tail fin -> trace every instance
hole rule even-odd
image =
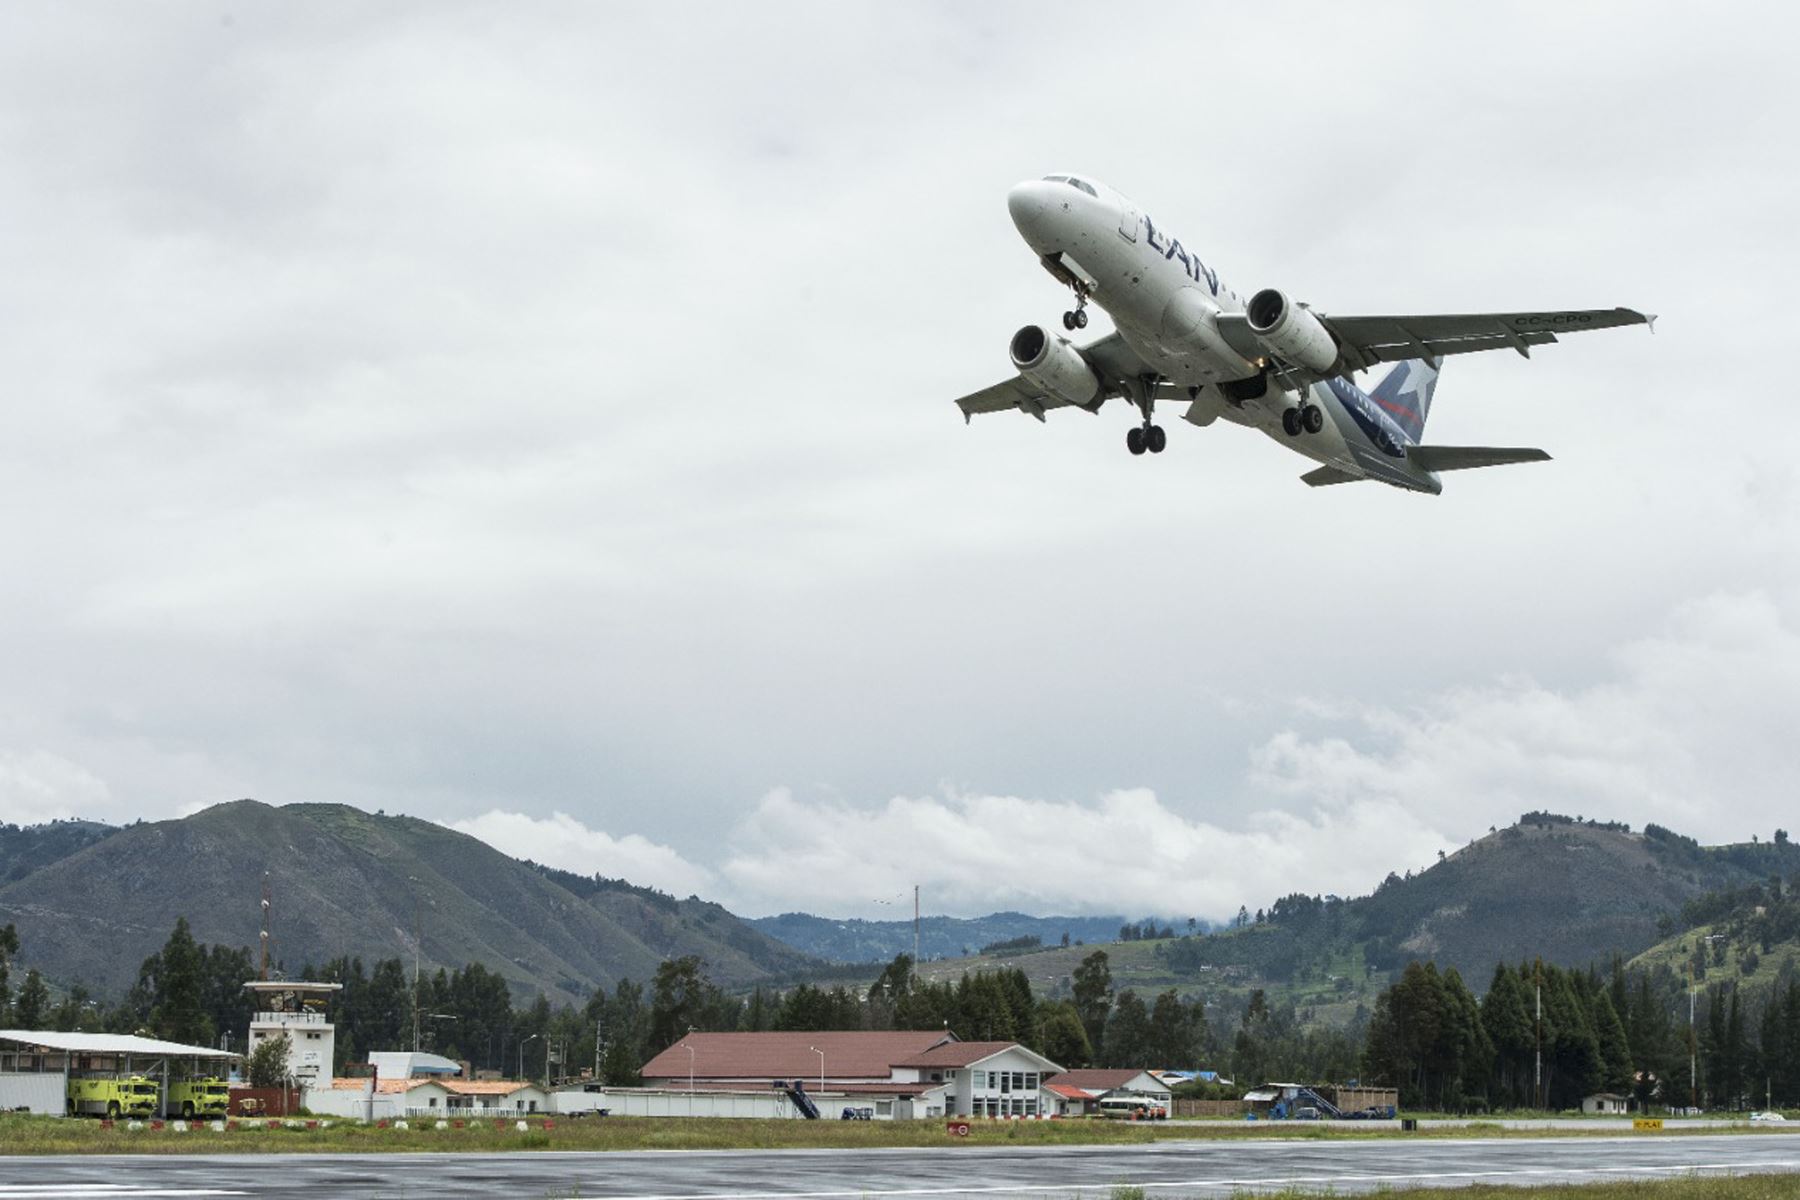
[[[1432,399],[1440,372],[1441,358],[1424,358],[1401,361],[1393,368],[1369,395],[1416,441],[1422,437]]]

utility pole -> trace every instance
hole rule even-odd
[[[419,1013],[420,971],[420,949],[422,938],[422,914],[419,893],[414,889],[415,911],[414,981],[412,1003],[413,1028],[412,1047],[416,1054],[420,1049],[420,1017]]]
[[[1540,1110],[1544,1108],[1544,1100],[1542,1084],[1542,998],[1541,994],[1542,980],[1542,962],[1539,958],[1535,963],[1534,972],[1535,1004],[1536,1011],[1535,1024],[1535,1035],[1536,1045],[1534,1075],[1534,1103]]]
[[[596,1019],[596,1037],[594,1079],[597,1084],[603,1082],[602,1073],[602,1064],[604,1043],[603,1028],[603,1019]]]
[[[1692,960],[1688,965],[1690,985],[1690,1024],[1688,1038],[1688,1044],[1690,1052],[1690,1108],[1697,1108],[1697,1046],[1695,1028],[1696,987]]]
[[[915,883],[914,892],[915,909],[913,947],[913,962],[916,969],[920,961],[920,887]]]

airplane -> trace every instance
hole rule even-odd
[[[1198,255],[1126,196],[1089,176],[1054,174],[1015,185],[1006,198],[1013,223],[1046,270],[1074,294],[1074,307],[1062,316],[1067,333],[1086,328],[1090,301],[1109,313],[1116,331],[1082,346],[1036,324],[1015,332],[1008,347],[1017,376],[956,400],[967,422],[976,414],[1016,410],[1043,422],[1048,411],[1071,406],[1095,414],[1108,398],[1123,397],[1141,418],[1125,439],[1131,455],[1160,454],[1167,434],[1154,418],[1157,401],[1188,402],[1184,420],[1203,428],[1219,418],[1264,432],[1321,465],[1300,477],[1314,487],[1369,480],[1434,495],[1442,491],[1440,472],[1550,459],[1537,448],[1429,445],[1421,442],[1444,356],[1508,347],[1529,359],[1531,347],[1555,342],[1563,334],[1641,324],[1654,328],[1655,318],[1627,308],[1457,315],[1343,316],[1318,312],[1272,287],[1241,297]],[[1382,363],[1396,363],[1370,391],[1358,386],[1353,375]]]

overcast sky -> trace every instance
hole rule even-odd
[[[518,855],[718,899],[740,911],[882,916],[918,882],[929,911],[1074,910],[1222,917],[1290,891],[1357,893],[1538,806],[1739,841],[1793,819],[1800,696],[1800,405],[1792,394],[1799,162],[1791,5],[1538,5],[54,4],[0,9],[0,820],[165,818],[233,798],[341,802],[440,819]],[[1298,483],[1310,464],[1249,430],[1169,420],[1165,455],[1126,455],[1127,410],[960,420],[953,398],[1006,377],[1009,335],[1068,306],[1009,224],[1006,188],[1054,170],[1089,172],[1132,195],[1242,293],[1272,285],[1339,314],[1633,305],[1661,323],[1448,363],[1427,431],[1432,442],[1545,446],[1555,462],[1448,476],[1442,497]]]

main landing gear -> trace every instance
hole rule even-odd
[[[1134,455],[1141,455],[1147,452],[1155,454],[1163,451],[1166,445],[1166,433],[1161,426],[1146,423],[1145,425],[1131,428],[1128,432],[1126,441],[1129,452]]]
[[[1316,434],[1322,431],[1325,424],[1323,410],[1316,405],[1305,403],[1300,406],[1286,409],[1282,415],[1282,425],[1285,433],[1292,437],[1297,437],[1303,432]]]
[[[1162,427],[1154,424],[1153,417],[1157,376],[1145,376],[1130,381],[1128,387],[1129,399],[1141,411],[1143,418],[1142,424],[1129,430],[1127,436],[1127,448],[1132,455],[1139,456],[1145,453],[1160,454],[1166,446],[1166,434]]]

